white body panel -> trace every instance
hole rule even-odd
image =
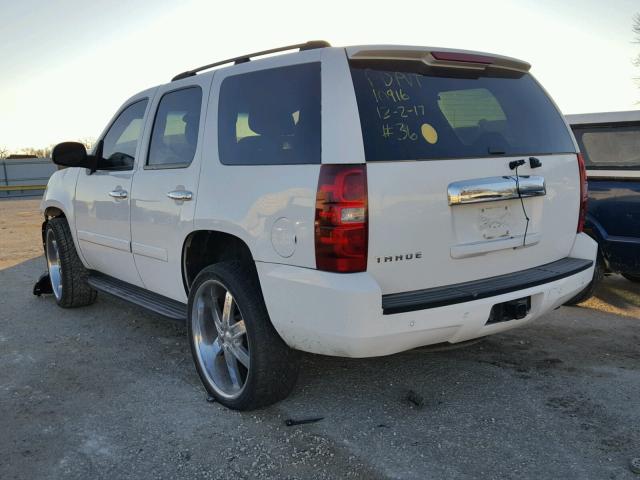
[[[571,114],[565,115],[566,121],[571,125],[603,124],[614,123],[618,123],[635,122],[640,121],[640,110],[634,110],[632,111],[605,112],[578,114]]]
[[[88,267],[138,286],[142,285],[132,257],[130,246],[131,239],[130,224],[130,198],[119,199],[110,197],[108,192],[122,190],[130,195],[133,171],[118,172],[98,171],[92,174],[83,168],[78,175],[75,202],[76,233],[83,256]]]
[[[201,154],[203,141],[203,127],[199,130],[197,147],[192,161],[187,167],[171,168],[153,168],[146,165],[152,126],[148,120],[141,142],[141,148],[133,181],[131,200],[131,247],[136,266],[145,288],[161,295],[186,303],[187,299],[182,280],[182,247],[187,236],[194,230],[193,223],[196,207]],[[205,123],[211,76],[196,76],[161,87],[156,92],[150,111],[155,113],[163,95],[169,92],[191,86],[199,86],[202,90],[202,104],[200,118],[200,127]],[[190,201],[177,201],[166,196],[169,192],[179,190],[193,193]]]
[[[322,163],[364,163],[364,149],[357,104],[347,58],[365,47],[313,49],[244,63],[180,80],[142,93],[150,99],[134,169],[126,172],[99,172],[89,176],[85,170],[67,169],[52,175],[42,206],[60,208],[66,215],[85,266],[184,303],[187,299],[182,275],[183,245],[190,232],[208,230],[230,234],[246,243],[257,266],[260,283],[272,322],[284,340],[294,348],[317,353],[358,357],[383,355],[422,345],[445,341],[456,342],[519,326],[562,304],[591,280],[593,268],[555,282],[478,301],[393,315],[382,315],[381,295],[451,284],[527,269],[569,256],[595,260],[596,244],[584,235],[576,235],[579,184],[576,155],[541,157],[543,167],[532,171],[524,165],[519,174],[544,175],[547,183],[547,196],[524,199],[531,218],[526,247],[515,249],[516,244],[477,242],[478,206],[447,204],[447,185],[453,181],[509,174],[508,158],[414,162],[371,162],[367,164],[369,191],[369,253],[367,273],[339,274],[316,271],[314,236],[315,205],[320,165],[227,166],[218,159],[218,96],[221,82],[229,76],[261,69],[310,62],[321,62]],[[152,123],[161,93],[193,84],[201,85],[203,98],[198,145],[193,162],[184,169],[144,169]],[[532,295],[532,309],[525,319],[485,326],[492,304]],[[412,262],[378,263],[376,258],[421,252],[422,256]],[[193,200],[177,202],[166,197],[168,190],[191,190]],[[127,200],[110,199],[107,192],[118,186],[130,192]],[[511,209],[514,216],[521,215],[519,200],[494,202]],[[518,216],[513,225],[523,227]],[[393,48],[376,46],[367,49]]]
[[[61,211],[67,219],[71,231],[75,246],[83,263],[87,266],[80,249],[75,226],[75,210],[74,201],[77,178],[82,169],[76,168],[67,168],[57,171],[50,177],[40,205],[40,210],[43,215],[47,215],[47,209],[57,209]]]
[[[393,315],[382,315],[380,286],[369,273],[342,275],[288,266],[258,263],[261,285],[269,313],[276,330],[291,347],[318,354],[351,357],[365,357],[386,355],[425,345],[446,342],[459,342],[503,331],[526,324],[560,306],[588,284],[593,276],[593,267],[575,275],[539,286],[475,301]],[[524,319],[485,325],[494,304],[519,298],[531,295],[531,311]],[[594,259],[598,245],[584,233],[577,236],[570,257]]]
[[[530,222],[527,232],[526,245],[522,248],[526,223],[519,199],[450,206],[447,201],[447,186],[456,181],[486,177],[509,175],[508,162],[517,158],[498,158],[405,162],[369,162],[367,168],[369,191],[369,248],[368,271],[378,280],[384,294],[449,285],[530,268],[567,257],[574,241],[577,224],[580,188],[576,155],[540,156],[543,166],[534,170],[524,164],[519,170],[520,175],[542,175],[545,179],[547,192],[545,196],[523,199]],[[495,229],[500,229],[498,238],[490,238],[489,227]],[[396,255],[412,255],[414,259],[396,261]]]

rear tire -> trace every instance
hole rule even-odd
[[[598,251],[593,279],[583,290],[564,304],[568,306],[574,306],[586,301],[592,297],[598,284],[602,281],[605,271],[605,264],[601,254]]]
[[[640,283],[640,275],[631,274],[627,273],[622,273],[622,276],[628,280],[635,283]]]
[[[223,405],[236,410],[251,410],[272,404],[287,397],[295,385],[299,368],[299,353],[289,348],[280,337],[271,324],[254,269],[235,261],[219,263],[205,268],[197,276],[189,292],[187,331],[193,359],[199,376],[207,392]]]
[[[52,218],[47,223],[45,229],[45,254],[54,296],[58,305],[64,308],[71,308],[89,305],[95,301],[97,292],[87,283],[88,271],[82,263],[77,253],[67,221],[63,218]]]

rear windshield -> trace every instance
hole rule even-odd
[[[530,74],[481,74],[429,68],[421,65],[395,63],[382,64],[353,64],[351,69],[358,105],[367,161],[448,159],[502,155],[538,155],[556,153],[575,152],[575,148],[567,128],[560,114]]]
[[[580,148],[584,155],[587,168],[598,169],[640,169],[640,123],[632,124],[619,124],[580,126],[572,127]]]

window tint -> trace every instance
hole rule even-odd
[[[600,168],[604,169],[611,168],[640,168],[640,124],[631,125],[627,124],[617,125],[612,125],[585,127],[579,126],[573,127],[575,136],[584,155],[587,168]]]
[[[237,165],[307,164],[320,163],[320,63],[308,63],[247,73],[228,77],[223,81],[220,89],[219,114],[219,154],[222,164]]]
[[[366,64],[354,64],[351,69],[357,100],[367,160],[409,160],[454,158],[575,152],[575,147],[560,114],[541,88],[529,74],[472,73],[432,68],[397,62]]]
[[[161,98],[154,121],[147,164],[151,166],[157,166],[176,167],[189,165],[193,159],[197,145],[202,97],[202,90],[198,87],[191,87],[167,93]]]
[[[116,119],[107,132],[103,139],[103,148],[102,155],[103,159],[99,163],[98,168],[103,169],[129,170],[133,168],[136,150],[141,135],[144,122],[144,115],[148,101],[145,99],[137,102],[127,107]]]

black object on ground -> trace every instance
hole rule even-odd
[[[48,271],[46,271],[40,276],[38,280],[35,284],[33,290],[33,295],[40,296],[44,294],[52,294],[53,292],[51,284],[50,277]]]
[[[407,401],[415,405],[415,406],[419,408],[423,408],[424,406],[424,398],[419,394],[412,390],[409,390],[406,395],[405,398]]]
[[[324,419],[324,417],[310,417],[312,418],[300,419],[287,419],[285,422],[286,426],[292,426],[305,424],[314,423],[318,422]]]

